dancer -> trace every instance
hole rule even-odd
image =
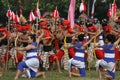
[[[110,34],[109,34],[106,36],[105,43],[103,46],[104,52],[105,52],[104,59],[100,60],[99,59],[96,63],[96,68],[98,72],[99,78],[101,80],[102,80],[103,76],[102,78],[101,72],[101,68],[104,69],[106,69],[107,73],[104,78],[107,79],[111,79],[109,80],[115,79],[115,49],[119,42],[120,42],[120,38],[117,38],[119,39],[115,41],[115,37],[116,38],[114,35]]]
[[[29,42],[28,46],[20,48],[21,47],[17,47],[14,49],[24,51],[24,49],[27,53],[26,54],[26,60],[19,63],[18,65],[18,69],[15,77],[14,80],[18,80],[19,77],[22,72],[23,72],[24,68],[28,68],[26,70],[29,78],[34,78],[42,75],[44,79],[45,77],[46,79],[45,72],[38,72],[39,65],[39,61],[37,57],[37,48],[40,37],[41,38],[42,34],[41,33],[41,37],[40,35],[39,37],[36,41],[36,38],[34,34],[32,34],[28,36],[28,42]]]
[[[84,57],[85,49],[90,42],[96,37],[94,35],[89,41],[84,44],[82,42],[84,39],[84,34],[80,34],[78,37],[79,43],[78,43],[74,45],[76,50],[75,56],[71,59],[68,61],[68,63],[69,69],[68,67],[69,72],[69,76],[71,79],[72,76],[81,77],[85,77],[86,75],[85,66],[85,62]],[[79,73],[80,74],[76,73],[71,72],[71,67],[74,66],[78,68],[79,69]],[[98,35],[98,34],[97,33],[97,35]]]

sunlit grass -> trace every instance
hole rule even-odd
[[[92,62],[91,65],[91,70],[86,70],[86,77],[83,78],[79,77],[80,78],[76,77],[72,77],[71,79],[68,77],[68,71],[66,71],[62,69],[62,73],[57,73],[59,72],[55,70],[53,71],[46,71],[46,76],[47,74],[46,80],[94,80],[98,80],[98,76],[94,66],[95,64],[95,62]],[[13,80],[15,76],[16,72],[16,68],[15,67],[14,69],[12,64],[8,64],[11,65],[8,67],[10,67],[8,71],[4,71],[3,69],[3,75],[0,79],[1,80]],[[120,71],[116,71],[116,79],[114,80],[120,80]],[[41,77],[37,78],[35,78],[29,80],[31,80],[45,80]],[[28,80],[30,79],[26,78],[21,78],[20,76],[19,80]]]
[[[46,80],[70,80],[70,78],[68,76],[68,72],[63,70],[62,69],[62,73],[61,74],[56,71],[46,71],[47,76]],[[85,78],[72,77],[71,80],[98,80],[98,76],[96,71],[93,69],[89,71],[87,70],[86,72],[87,74]],[[16,73],[16,70],[14,69],[9,69],[8,71],[4,71],[4,73],[2,77],[1,76],[0,80],[13,80],[14,77]],[[116,71],[116,79],[114,80],[120,80],[120,75],[119,77],[120,71]],[[29,79],[32,80],[45,80],[41,77],[39,78]],[[20,76],[19,80],[29,80],[26,78],[21,78]]]

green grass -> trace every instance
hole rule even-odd
[[[55,70],[53,71],[46,71],[46,80],[94,80],[98,80],[98,76],[94,66],[95,64],[94,60],[92,63],[91,61],[91,70],[89,71],[90,70],[86,70],[86,77],[82,78],[83,77],[73,77],[70,79],[68,76],[68,71],[62,70],[62,71],[61,75],[60,73],[57,73],[59,72]],[[1,80],[13,80],[15,76],[16,72],[16,70],[17,69],[13,68],[13,63],[12,65],[10,61],[9,68],[9,70],[8,71],[4,71],[3,74],[3,75],[0,79]],[[115,80],[120,80],[120,71],[116,71],[116,76]],[[31,80],[45,80],[41,77],[37,78],[35,78],[29,80]],[[30,79],[26,78],[21,78],[20,76],[19,80],[28,80]]]
[[[70,78],[68,76],[68,72],[64,70],[63,69],[61,74],[56,71],[46,71],[47,78],[45,79],[48,80],[70,80]],[[87,74],[85,78],[72,77],[71,80],[98,80],[98,76],[96,71],[93,69],[90,71],[87,70],[86,74]],[[16,70],[14,69],[9,69],[8,71],[4,71],[4,74],[3,75],[0,79],[1,80],[13,80],[14,77],[16,73]],[[116,71],[116,79],[114,80],[120,80],[120,71]],[[29,79],[32,80],[45,80],[41,77],[39,78]],[[29,80],[26,78],[21,78],[20,76],[19,80]]]

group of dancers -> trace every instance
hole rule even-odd
[[[55,21],[55,26],[54,24],[54,20],[53,22],[44,20],[39,22],[36,24],[31,22],[27,22],[23,24],[15,23],[11,23],[8,30],[8,27],[3,27],[1,24],[0,31],[0,51],[1,49],[0,56],[0,65],[2,65],[4,61],[5,65],[5,68],[8,68],[8,62],[11,57],[17,69],[16,75],[14,79],[14,80],[18,80],[18,79],[21,75],[22,71],[23,72],[27,73],[24,75],[29,78],[33,78],[41,76],[45,79],[46,77],[46,72],[42,70],[53,70],[54,66],[56,65],[59,73],[62,73],[61,69],[63,68],[68,71],[69,77],[75,76],[80,77],[86,77],[86,68],[89,66],[84,63],[96,58],[96,62],[95,66],[99,77],[99,80],[103,80],[107,78],[111,80],[115,79],[115,72],[116,68],[120,70],[120,61],[119,63],[120,57],[120,16],[116,21],[104,19],[100,22],[96,18],[94,19],[89,19],[89,18],[79,21],[75,21],[75,25],[72,29],[68,20],[62,19]],[[104,69],[107,73],[103,77],[101,74]],[[78,73],[74,72],[73,68],[77,68]],[[0,70],[0,75],[1,77],[3,73],[2,70]]]

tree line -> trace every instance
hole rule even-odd
[[[5,23],[7,19],[6,15],[7,9],[8,11],[8,6],[9,6],[11,10],[18,13],[19,15],[19,1],[21,1],[22,8],[23,12],[23,14],[27,19],[28,17],[28,16],[31,10],[34,10],[36,8],[36,4],[38,0],[0,0],[0,23]],[[39,2],[39,6],[41,14],[43,14],[45,12],[50,12],[54,11],[55,7],[57,6],[60,16],[61,17],[67,18],[68,12],[70,1],[71,0],[40,0]],[[113,1],[111,0],[107,0],[105,1],[107,2],[103,2],[106,0],[98,0],[97,1],[95,5],[95,17],[98,17],[100,19],[107,16],[107,10],[109,9],[109,5],[111,2],[111,5]],[[87,7],[87,11],[86,14],[90,16],[92,6],[93,0],[84,0]],[[76,0],[75,18],[78,18],[80,14],[79,9],[79,5],[80,7],[81,0]],[[116,0],[117,4],[120,3],[120,0]],[[120,6],[120,5],[118,5],[118,9]]]

